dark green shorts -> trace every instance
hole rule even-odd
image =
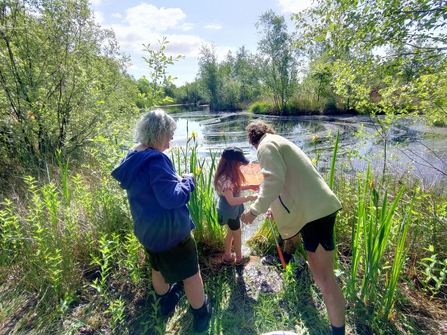
[[[165,251],[156,253],[151,251],[146,248],[152,269],[161,273],[166,283],[171,284],[182,281],[194,275],[199,271],[198,256],[196,244],[192,234],[190,234],[181,242],[172,248]]]

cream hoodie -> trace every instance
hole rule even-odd
[[[256,215],[264,214],[270,207],[282,239],[287,239],[296,235],[306,223],[319,219],[338,211],[342,206],[338,199],[321,176],[312,162],[299,147],[283,137],[275,134],[266,134],[261,139],[257,151],[257,155],[264,178],[258,198],[250,207],[251,212]]]

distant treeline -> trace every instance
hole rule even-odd
[[[426,116],[429,122],[440,125],[445,124],[447,91],[446,59],[447,39],[442,29],[447,21],[443,2],[420,1],[392,2],[381,0],[332,2],[327,0],[319,0],[310,8],[292,17],[297,29],[289,33],[285,18],[270,11],[261,15],[256,25],[260,38],[256,54],[241,46],[235,54],[229,51],[224,60],[218,60],[214,45],[203,45],[200,50],[198,74],[195,81],[176,87],[166,68],[183,58],[168,56],[165,51],[170,42],[164,36],[157,50],[146,44],[148,75],[136,79],[125,72],[131,59],[121,53],[113,32],[96,24],[87,0],[5,1],[0,3],[0,150],[1,158],[43,166],[48,159],[54,160],[54,153],[60,151],[63,156],[78,157],[85,146],[91,145],[94,136],[112,137],[122,131],[128,131],[128,125],[122,122],[156,105],[177,103],[208,104],[211,110],[250,110],[256,113],[293,114],[349,113],[398,115],[413,113]]]

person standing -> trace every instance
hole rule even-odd
[[[197,247],[191,231],[195,228],[187,204],[195,187],[194,176],[190,174],[178,175],[169,157],[162,152],[168,149],[176,127],[176,123],[173,118],[160,109],[147,112],[143,115],[135,128],[135,139],[140,143],[129,151],[118,167],[113,170],[111,174],[127,192],[133,223],[134,232],[137,238],[146,249],[151,266],[152,284],[159,300],[162,315],[167,316],[173,311],[182,295],[177,283],[183,282],[186,296],[190,304],[190,308],[194,316],[194,328],[198,333],[207,329],[211,318],[212,310],[211,301],[205,293],[198,261]]]
[[[229,147],[224,150],[215,172],[214,179],[214,187],[219,196],[217,208],[218,214],[218,221],[220,225],[227,225],[227,231],[225,239],[225,253],[221,262],[225,265],[230,265],[234,264],[239,267],[250,261],[250,257],[242,255],[242,245],[240,216],[244,210],[244,203],[256,199],[258,195],[253,195],[241,196],[241,191],[251,189],[258,190],[260,185],[244,185],[245,179],[240,169],[241,165],[247,165],[249,162],[244,155],[242,149],[235,147]],[[234,247],[235,257],[232,253],[232,245]]]
[[[249,143],[257,149],[257,155],[262,171],[264,180],[257,199],[241,216],[241,221],[248,224],[252,223],[259,214],[266,213],[270,209],[277,225],[278,230],[284,240],[293,239],[300,233],[304,244],[311,272],[316,283],[322,292],[332,329],[332,334],[336,335],[345,334],[345,299],[334,273],[334,226],[337,213],[342,207],[340,202],[321,176],[312,162],[298,146],[276,133],[274,129],[263,121],[251,121],[245,129],[247,134]]]

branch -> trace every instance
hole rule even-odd
[[[422,161],[422,163],[420,162],[416,162],[419,164],[423,166],[431,168],[435,170],[445,176],[447,176],[447,172],[440,169],[426,159],[422,157],[411,149],[407,149],[403,150],[398,148],[398,150],[408,158],[414,162],[414,158],[416,157]],[[440,157],[431,149],[421,142],[419,142],[430,154],[441,162],[447,169],[447,165],[445,161]],[[409,152],[414,155],[413,157],[409,157],[411,156],[406,153]]]

